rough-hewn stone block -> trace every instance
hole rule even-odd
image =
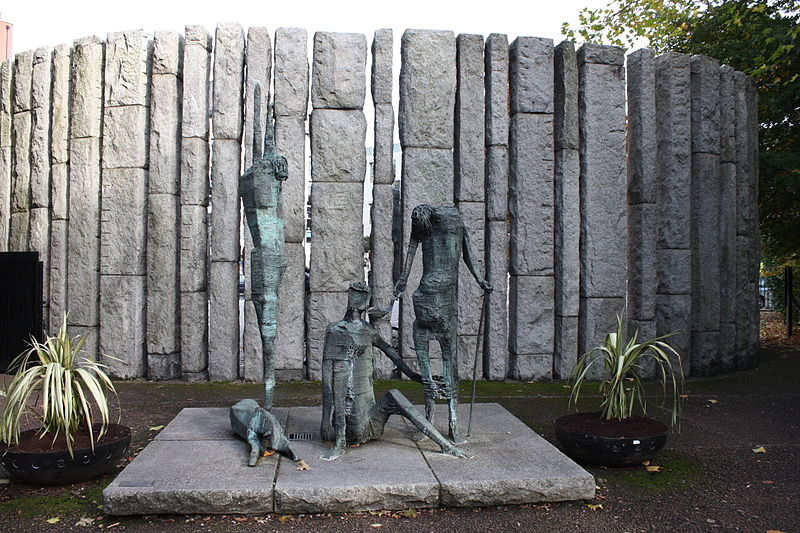
[[[366,37],[361,34],[349,33],[317,32],[314,37],[313,63],[311,93],[312,108],[347,109],[363,109],[366,91],[366,79],[365,74],[367,50]]]
[[[68,310],[67,301],[68,255],[68,243],[67,239],[68,221],[55,219],[51,221],[50,232],[50,292],[49,296],[50,316],[49,326],[45,326],[50,334],[56,334]]]
[[[182,292],[190,292],[205,291],[207,287],[207,244],[208,240],[207,215],[207,208],[203,206],[189,205],[181,205],[180,228],[180,287]]]
[[[564,380],[569,379],[575,367],[578,356],[578,316],[561,316],[555,315],[555,322],[554,346],[553,363],[553,378]]]
[[[145,105],[147,100],[148,86],[148,36],[141,30],[109,33],[106,40],[105,55],[104,88],[104,101],[106,106],[120,106]]]
[[[479,35],[462,35],[457,37],[457,78],[454,149],[454,197],[457,202],[484,202],[484,147],[485,143],[484,106],[484,80],[483,37]]]
[[[28,251],[29,227],[29,220],[30,216],[27,210],[22,212],[10,212],[8,247],[8,251]]]
[[[308,378],[314,380],[321,380],[321,366],[323,354],[324,336],[328,323],[340,320],[344,315],[347,303],[347,292],[313,292],[309,293],[309,300],[306,309],[306,320],[308,335],[306,342],[308,371]]]
[[[208,297],[205,291],[199,292],[181,292],[181,369],[185,379],[201,378],[208,368],[208,318],[209,306]]]
[[[299,28],[278,28],[275,33],[274,83],[275,91],[275,114],[279,116],[288,116],[305,117],[307,112],[309,93],[309,70],[307,48],[307,34],[305,29]]]
[[[719,119],[720,129],[720,154],[722,163],[731,162],[735,162],[736,142],[736,113],[734,93],[734,69],[727,65],[723,65],[720,69],[720,84],[719,107],[720,115]]]
[[[579,246],[580,236],[580,203],[579,186],[580,166],[578,149],[562,149],[555,152],[554,171],[554,247],[555,305],[556,314],[562,316],[577,316],[579,305],[580,260]]]
[[[693,329],[706,332],[718,331],[720,315],[720,211],[719,158],[718,154],[696,153],[692,157],[692,196],[691,200],[692,226],[692,282],[691,286],[692,300],[692,319]]]
[[[577,150],[579,141],[578,112],[578,81],[577,58],[573,41],[564,41],[555,47],[554,52],[554,117],[555,125],[554,142],[555,150],[570,149]]]
[[[620,66],[624,64],[624,55],[625,49],[620,47],[586,43],[578,50],[578,60],[579,64],[590,63],[607,65]]]
[[[179,351],[179,240],[179,201],[177,196],[166,194],[151,194],[148,198],[147,252],[147,354],[171,354]]]
[[[147,164],[148,148],[147,144],[148,112],[146,107],[139,105],[132,106],[106,107],[104,111],[103,160],[103,168],[145,168]]]
[[[508,215],[509,169],[509,152],[507,146],[499,145],[497,146],[488,146],[486,150],[485,189],[486,217],[490,220],[506,220]]]
[[[459,258],[459,282],[458,305],[459,314],[458,329],[459,335],[477,335],[484,292],[477,283],[464,261]],[[479,276],[485,277],[484,261],[485,257],[484,248],[485,221],[484,212],[484,204],[480,202],[460,202],[458,208],[467,229],[466,235],[475,261],[474,266]]]
[[[690,83],[690,64],[688,56],[671,52],[656,58],[656,135],[657,151],[656,155],[659,216],[658,247],[688,249],[690,245],[690,220],[691,142]]]
[[[99,324],[98,300],[99,294],[100,250],[100,185],[101,181],[100,160],[100,138],[71,139],[70,146],[69,230],[68,273],[69,271],[68,286],[70,317],[70,325],[94,326]]]
[[[11,134],[12,130],[11,124],[12,116],[12,78],[13,60],[7,59],[0,63],[0,147],[10,147],[12,144]]]
[[[510,106],[511,114],[522,113],[552,113],[554,92],[553,77],[554,52],[552,39],[533,37],[519,37],[510,45],[510,67],[509,71],[510,87]]]
[[[511,126],[509,214],[511,218],[510,265],[511,273],[518,275],[553,275],[553,118],[551,114],[518,114],[512,117]]]
[[[149,149],[149,166],[148,189],[151,194],[168,194],[177,195],[181,192],[180,188],[181,184],[180,164],[181,156],[181,130],[180,93],[179,80],[177,76],[170,74],[161,74],[152,76],[150,108]]]
[[[319,182],[363,182],[366,170],[366,154],[364,148],[366,136],[366,120],[361,110],[314,109],[310,121],[312,162],[312,180],[315,184]]]
[[[147,181],[147,170],[126,167],[125,169],[105,169],[102,176],[101,225],[101,274],[146,275],[147,195],[146,187]]]
[[[507,36],[503,34],[492,33],[486,40],[484,57],[485,65],[485,104],[486,108],[485,121],[486,132],[485,137],[487,146],[507,145],[509,133],[509,91],[508,82],[509,60],[509,48]]]
[[[691,294],[691,250],[685,249],[657,249],[656,255],[657,283],[656,293],[660,294]]]
[[[394,127],[394,112],[391,104],[375,104],[375,111],[374,138],[373,159],[374,163],[373,170],[373,180],[375,184],[386,184],[391,185],[394,181],[395,176],[393,156],[394,154],[394,139],[393,135]]]
[[[175,32],[167,31],[155,31],[152,43],[152,75],[165,74],[179,75],[180,70],[183,40],[182,36]]]
[[[8,251],[8,241],[10,220],[11,182],[11,147],[3,146],[0,149],[0,251]]]
[[[213,185],[211,202],[212,210],[210,242],[210,256],[212,261],[233,261],[238,262],[240,257],[240,203],[238,186],[241,169],[240,159],[241,154],[239,141],[230,140],[216,140],[213,144],[212,152],[211,179]]]
[[[656,182],[656,134],[655,69],[653,52],[648,49],[641,49],[629,55],[627,69],[628,82],[627,86],[628,104],[628,200],[631,205],[654,203]]]
[[[684,373],[687,377],[689,373],[691,314],[691,294],[656,294],[656,332],[658,336],[675,333],[669,337],[668,343],[681,355]]]
[[[406,30],[402,36],[401,47],[402,61],[400,79],[399,133],[403,147],[439,148],[453,148],[453,125],[455,102],[456,76],[456,45],[454,33],[448,31]]]
[[[183,137],[181,144],[181,168],[180,172],[181,188],[181,204],[190,205],[209,206],[209,156],[210,148],[207,140],[202,138],[189,138]]]
[[[370,271],[370,284],[372,291],[373,306],[385,306],[393,299],[393,280],[394,244],[392,237],[393,229],[394,187],[389,184],[375,184],[372,190],[371,222]],[[378,321],[375,325],[381,335],[390,343],[392,330],[389,318]]]
[[[503,380],[507,377],[508,353],[507,307],[508,281],[508,228],[506,220],[493,220],[487,222],[485,239],[486,273],[487,280],[493,285],[493,291],[488,295],[486,338],[484,345],[484,378],[494,380]]]
[[[266,130],[265,126],[269,115],[270,120],[272,115],[267,111],[270,101],[272,61],[272,47],[270,37],[266,28],[260,27],[249,27],[247,34],[247,44],[245,53],[246,83],[244,114],[245,120],[243,146],[245,154],[244,167],[249,168],[252,164],[252,156],[254,121],[254,98],[256,85],[261,84],[261,126],[262,135]],[[257,139],[259,143],[263,144],[263,139]]]
[[[715,375],[719,372],[718,365],[719,346],[720,340],[719,335],[719,331],[691,331],[691,344],[690,349],[691,359],[690,363],[692,376],[710,376]]]
[[[31,110],[31,95],[32,73],[34,57],[34,49],[29,51],[21,52],[14,56],[13,73],[12,112],[13,114]]]
[[[104,43],[95,36],[75,41],[72,56],[72,79],[70,93],[71,102],[70,121],[70,138],[99,137],[101,133],[103,116],[102,112],[103,92]]]
[[[25,112],[15,113],[12,120],[14,143],[12,149],[11,198],[11,212],[16,213],[26,211],[30,208],[30,136],[32,125],[32,119],[30,110]]]
[[[30,164],[31,207],[48,208],[50,203],[50,133],[51,125],[50,121],[52,69],[51,57],[52,51],[48,48],[40,48],[35,51],[33,62],[31,96],[32,109],[31,115]]]
[[[736,193],[736,167],[734,163],[722,163],[720,167],[720,235],[719,239],[720,247],[719,253],[720,267],[720,319],[724,322],[734,320],[735,312],[736,288],[736,222],[737,216]]]
[[[333,292],[346,291],[350,283],[364,279],[363,266],[363,229],[361,209],[353,209],[354,200],[360,207],[363,196],[363,183],[314,183],[312,187],[312,204],[311,208],[312,238],[310,264],[310,287],[312,292],[323,291]]]
[[[53,164],[68,163],[69,109],[70,73],[71,57],[71,49],[67,44],[55,46],[52,57],[52,78],[51,97],[52,101],[51,118],[51,160]]]
[[[305,223],[306,190],[305,181],[306,162],[305,155],[305,118],[278,116],[275,123],[276,133],[276,144],[278,152],[287,159],[288,169],[288,178],[282,185],[282,213],[285,225],[285,242],[304,242],[306,232]]]
[[[386,28],[375,31],[372,46],[371,92],[374,104],[392,104],[392,69],[393,47],[393,34],[392,29]]]
[[[720,154],[720,148],[720,66],[717,60],[701,55],[691,56],[690,65],[691,75],[690,79],[691,95],[691,129],[692,133],[691,148],[693,153]]]
[[[515,375],[513,355],[522,356],[530,354],[542,355],[549,354],[552,366],[554,320],[553,299],[553,276],[524,276],[512,275],[510,279],[509,294],[509,348],[511,355],[511,365],[510,374]]]
[[[656,235],[657,221],[656,217],[657,207],[651,204],[630,205],[628,211],[628,226],[629,238],[628,261],[628,303],[627,316],[632,319],[643,320],[653,319],[655,315],[655,297],[657,281],[657,271]],[[683,251],[661,250],[660,253],[668,254]]]
[[[100,275],[100,340],[99,349],[101,354],[114,357],[105,360],[110,375],[121,379],[143,377],[146,371],[145,344],[145,311],[146,307],[145,290],[145,276],[113,275]]]
[[[237,23],[218,24],[216,31],[214,52],[212,125],[214,140],[227,139],[241,141],[243,120],[242,109],[242,89],[244,77],[244,55],[245,37],[241,26]]]
[[[282,279],[278,294],[278,331],[276,339],[276,372],[282,372],[286,376],[294,376],[293,379],[300,379],[304,378],[305,340],[305,328],[303,327],[305,319],[305,251],[303,243],[287,243],[285,249],[287,261],[287,267]]]
[[[627,184],[625,140],[625,102],[624,71],[621,65],[583,62],[579,52],[579,107],[581,115],[580,132],[580,152],[581,240],[580,245],[581,267],[581,295],[589,297],[624,297],[626,290],[627,210],[626,197]]]
[[[210,113],[209,104],[209,75],[211,68],[212,37],[206,29],[200,26],[185,26],[185,42],[183,52],[183,74],[182,125],[182,137],[187,138],[208,138]]]
[[[212,261],[210,265],[209,290],[209,314],[208,355],[208,371],[209,379],[213,381],[230,381],[238,378],[239,345],[239,311],[238,282],[239,278],[238,261]]]

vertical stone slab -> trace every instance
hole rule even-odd
[[[615,47],[584,44],[578,52],[580,139],[580,205],[581,209],[580,276],[579,353],[585,353],[616,328],[616,314],[621,313],[625,305],[627,254],[627,210],[626,199],[627,185],[625,139],[625,94],[624,49]],[[596,367],[592,377],[600,377],[603,369]]]
[[[305,349],[305,337],[303,329],[305,314],[305,292],[306,284],[305,261],[306,253],[304,244],[288,242],[285,247],[287,267],[282,278],[281,286],[278,293],[279,300],[278,317],[278,331],[275,342],[281,356],[276,362],[276,378],[280,380],[303,380],[306,374],[304,369]]]
[[[211,175],[211,219],[210,248],[211,268],[209,281],[210,299],[209,315],[215,318],[209,322],[209,379],[217,381],[227,381],[239,378],[239,343],[238,288],[240,249],[240,204],[238,192],[238,183],[241,172],[241,144],[243,124],[243,97],[245,36],[240,24],[218,24],[216,31],[214,57],[212,106],[212,127],[213,139]]]
[[[12,116],[12,137],[13,141],[12,154],[11,197],[9,232],[9,251],[27,251],[29,238],[30,198],[30,157],[32,124],[31,101],[31,89],[34,51],[16,54],[13,65]]]
[[[68,326],[73,329],[75,334],[81,331],[89,335],[87,355],[92,358],[96,357],[99,344],[100,244],[101,150],[100,136],[103,116],[103,89],[104,43],[94,36],[76,41],[72,50],[69,128],[69,207],[67,266],[69,274],[67,282],[67,294]]]
[[[148,78],[149,62],[149,37],[140,30],[108,34],[107,38],[104,77],[101,208],[100,271],[100,353],[114,357],[106,362],[112,375],[122,378],[143,377],[146,373],[145,325],[147,257],[147,190],[149,86]]]
[[[751,230],[754,238],[753,253],[750,257],[749,281],[750,321],[751,326],[748,341],[748,368],[758,367],[759,357],[760,329],[760,312],[759,285],[761,254],[761,241],[759,227],[759,214],[758,210],[759,190],[759,140],[758,95],[756,83],[752,77],[748,77],[746,87],[747,117],[749,146],[748,153],[751,171],[749,183],[749,205],[752,215]]]
[[[454,142],[454,200],[461,213],[467,227],[473,253],[477,262],[476,267],[481,276],[485,275],[484,259],[485,209],[485,119],[484,76],[484,36],[461,34],[456,39],[457,79]],[[463,261],[459,267],[459,295],[458,299],[459,325],[459,357],[460,375],[465,377],[472,376],[473,365],[484,292],[477,284]]]
[[[579,295],[580,265],[579,243],[580,237],[580,214],[579,179],[580,175],[578,123],[578,76],[577,57],[573,42],[565,41],[554,47],[554,147],[555,151],[554,168],[554,298],[555,325],[553,373],[555,378],[567,379],[574,368],[578,354],[577,326],[580,300]]]
[[[691,127],[690,58],[684,54],[668,53],[656,58],[656,199],[658,224],[656,249],[657,263],[656,314],[656,332],[659,336],[675,332],[668,342],[682,356],[684,373],[688,374],[690,369],[689,360],[691,317],[691,269],[686,267],[691,264],[690,236],[691,216]]]
[[[52,52],[52,73],[50,143],[50,169],[51,173],[50,186],[51,213],[50,252],[50,293],[49,297],[50,315],[48,330],[51,334],[56,334],[67,310],[67,281],[68,273],[67,256],[68,244],[67,237],[69,213],[68,209],[69,197],[68,165],[69,157],[69,99],[71,48],[67,45],[58,45]]]
[[[180,211],[180,174],[181,132],[180,127],[181,105],[181,75],[182,37],[177,33],[160,31],[155,33],[153,43],[150,109],[147,249],[147,376],[152,379],[178,379],[181,374],[180,345],[180,298],[179,275]]]
[[[50,267],[50,130],[52,67],[52,50],[48,48],[39,48],[34,52],[32,71],[31,100],[30,182],[30,199],[31,213],[29,225],[29,233],[28,250],[39,252],[39,259],[43,264],[42,281],[43,307],[42,314],[44,324],[49,324]]]
[[[279,329],[276,341],[276,353],[285,353],[283,374],[305,375],[303,363],[306,353],[304,330],[305,291],[281,292],[292,287],[305,287],[305,254],[294,253],[289,258],[289,243],[304,244],[306,232],[306,121],[309,93],[309,73],[306,30],[299,28],[278,28],[275,33],[274,54],[274,78],[275,94],[274,101],[277,151],[288,160],[288,178],[282,185],[282,212],[285,223],[285,235],[287,255],[287,268],[282,279],[278,311]],[[289,320],[293,320],[290,331],[282,331],[281,325]],[[290,265],[288,261],[300,261]],[[280,366],[277,370],[280,376]]]
[[[395,248],[392,237],[394,205],[394,169],[393,156],[394,134],[394,110],[392,104],[392,76],[393,34],[391,29],[382,29],[375,32],[372,44],[371,92],[375,112],[372,174],[373,180],[371,214],[370,272],[369,280],[372,291],[373,305],[386,305],[393,298],[393,269]],[[388,358],[380,357],[375,360],[374,377],[385,379],[391,377],[394,366]],[[392,339],[391,318],[378,321],[375,325],[380,335],[390,343]]]
[[[264,133],[269,113],[272,61],[272,43],[267,29],[262,27],[249,27],[247,34],[245,57],[246,74],[244,102],[244,136],[243,145],[245,170],[252,166],[252,156],[254,121],[254,92],[257,84],[261,85],[261,131]],[[250,261],[253,245],[252,238],[246,224],[243,222],[243,273],[245,278],[244,299],[244,320],[242,344],[244,365],[242,377],[247,380],[256,381],[263,381],[263,370],[261,342],[255,307],[251,297],[251,266]],[[276,351],[276,357],[280,358],[283,353]]]
[[[309,285],[312,297],[319,292],[346,293],[350,282],[364,280],[364,252],[361,202],[366,168],[365,142],[366,122],[362,111],[365,97],[366,55],[366,40],[363,35],[338,33],[319,32],[315,34],[311,93],[313,109],[311,120],[312,183],[311,206],[312,235]],[[319,379],[322,353],[308,351],[309,379]],[[316,346],[324,336],[324,329],[317,329],[309,324],[309,346]],[[323,311],[330,316],[341,315],[343,309]]]
[[[8,242],[10,218],[11,194],[12,190],[11,175],[12,126],[11,111],[12,75],[12,62],[9,58],[0,64],[0,251],[8,251]]]
[[[656,170],[656,131],[655,74],[654,53],[647,48],[629,54],[627,67],[628,123],[627,145],[628,149],[628,233],[629,237],[628,258],[627,317],[631,336],[637,330],[639,339],[648,339],[655,336],[656,264],[656,248],[657,208],[655,204]],[[654,378],[652,365],[643,366],[643,374]]]
[[[180,200],[180,250],[179,254],[180,310],[180,337],[181,371],[183,379],[191,381],[208,379],[208,301],[207,286],[208,243],[207,208],[209,201],[209,79],[212,43],[211,37],[205,28],[198,26],[187,26],[184,34],[181,113]]]
[[[410,216],[415,206],[425,202],[431,205],[453,205],[453,173],[454,119],[456,84],[456,40],[452,31],[406,30],[401,38],[401,69],[399,83],[400,100],[398,121],[401,146],[403,150],[401,190],[403,243],[402,254],[404,258],[410,234]],[[422,274],[421,257],[418,257],[408,279],[407,290],[401,302],[401,353],[409,358],[409,364],[416,365],[412,328],[414,317],[411,295],[418,285]],[[437,343],[431,343],[430,356],[432,360],[441,359],[441,353]]]
[[[509,206],[510,228],[509,343],[509,376],[515,379],[550,379],[553,373],[554,327],[554,128],[553,120],[554,80],[553,74],[554,52],[552,40],[529,37],[519,37],[510,46],[510,88],[511,102]]]
[[[719,106],[720,86],[719,62],[704,56],[692,56],[691,61],[691,132],[692,136],[691,221],[692,276],[691,289],[692,298],[691,361],[691,375],[704,376],[718,374],[720,302],[720,140]]]
[[[720,213],[720,329],[719,368],[720,372],[730,372],[736,369],[736,299],[737,295],[736,258],[736,229],[737,215],[736,186],[737,173],[736,160],[736,121],[734,69],[726,65],[720,68]]]
[[[490,295],[485,319],[487,323],[483,357],[484,378],[494,380],[506,379],[508,368],[508,329],[507,325],[508,263],[508,198],[509,172],[508,151],[509,129],[509,90],[508,83],[509,61],[509,47],[506,35],[493,33],[486,39],[484,52],[485,144],[485,206],[486,210],[485,251],[486,278],[492,285],[494,290]]]

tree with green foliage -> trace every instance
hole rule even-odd
[[[656,53],[674,51],[691,54],[703,54],[717,59],[753,77],[758,87],[760,131],[759,198],[760,224],[765,262],[774,267],[786,264],[800,265],[800,2],[796,0],[612,0],[605,8],[593,10],[585,8],[579,14],[579,25],[576,29],[565,23],[561,30],[569,39],[628,46],[645,38]]]

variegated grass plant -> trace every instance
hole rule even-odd
[[[656,374],[665,394],[668,386],[672,393],[671,423],[674,428],[678,426],[684,381],[680,354],[663,340],[675,333],[638,342],[638,329],[628,341],[624,332],[624,313],[617,316],[617,330],[607,335],[601,344],[579,357],[573,375],[573,385],[571,390],[570,405],[576,406],[583,388],[589,380],[587,376],[593,368],[603,365],[603,378],[599,385],[599,391],[603,399],[600,413],[602,418],[608,420],[621,420],[631,417],[637,404],[643,414],[647,415],[645,393],[642,376],[646,359],[651,358],[656,369]]]
[[[6,398],[6,404],[0,419],[0,440],[11,446],[19,443],[21,417],[31,411],[40,420],[41,428],[38,432],[41,438],[52,434],[53,444],[61,433],[65,436],[68,451],[72,457],[75,434],[79,431],[88,431],[92,447],[106,433],[109,422],[109,409],[106,391],[116,392],[111,381],[105,372],[106,366],[80,355],[88,336],[70,338],[67,331],[67,319],[66,314],[57,335],[42,342],[32,339],[29,348],[14,359],[10,369],[17,372],[4,394]],[[101,427],[95,436],[93,425],[99,418]]]

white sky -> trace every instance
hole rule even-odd
[[[521,35],[553,38],[556,43],[561,41],[560,27],[563,21],[574,22],[582,6],[601,7],[607,5],[607,0],[575,0],[537,1],[486,0],[482,2],[455,2],[451,0],[404,0],[397,2],[374,0],[286,0],[282,1],[198,0],[194,1],[148,0],[125,2],[119,0],[89,1],[43,0],[0,1],[2,20],[13,24],[13,53],[70,42],[89,35],[103,36],[109,32],[143,28],[147,31],[164,30],[182,31],[186,24],[200,24],[212,31],[217,22],[238,22],[244,26],[266,26],[272,34],[277,26],[297,26],[307,28],[310,39],[315,31],[357,32],[366,34],[369,42],[374,31],[381,28],[392,27],[397,42],[405,28],[441,29],[462,33],[506,33],[510,40]]]

